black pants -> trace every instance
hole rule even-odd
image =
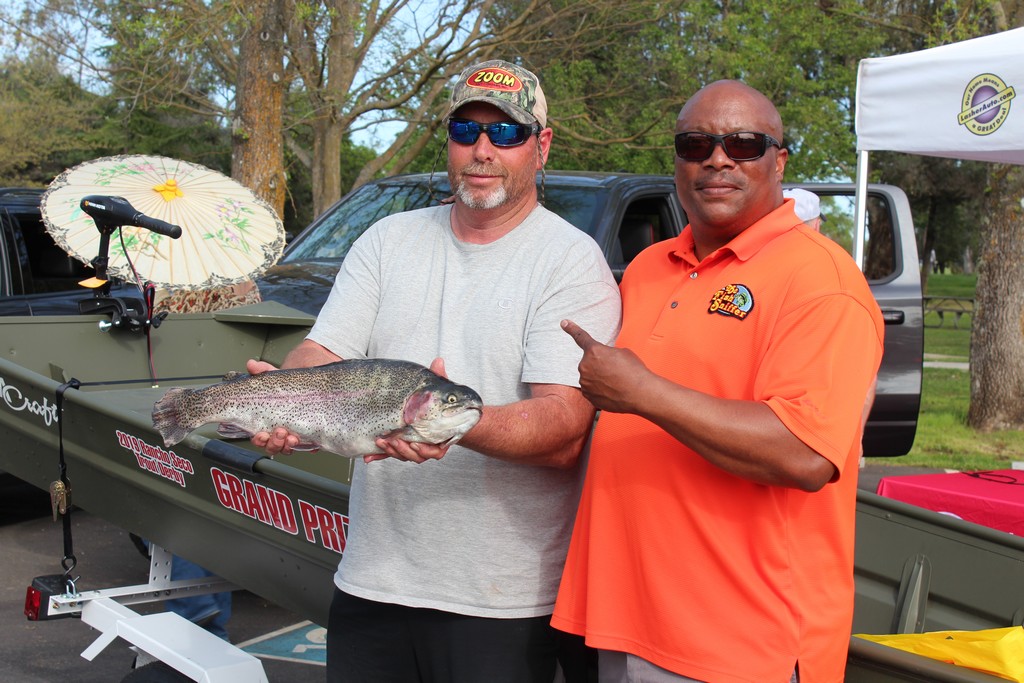
[[[327,647],[327,682],[335,683],[552,683],[557,661],[561,661],[568,681],[579,680],[587,669],[586,656],[581,639],[560,632],[550,626],[550,616],[519,619],[499,619],[467,616],[429,609],[415,608],[366,600],[349,595],[336,589],[330,612]]]

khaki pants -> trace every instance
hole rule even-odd
[[[637,656],[621,652],[605,650],[600,650],[598,654],[598,677],[599,683],[704,683],[704,682],[671,672]],[[789,683],[799,683],[798,673],[794,671]]]

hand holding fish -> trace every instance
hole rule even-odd
[[[636,402],[632,400],[632,389],[641,387],[644,377],[651,377],[651,373],[641,360],[630,350],[605,345],[593,339],[586,331],[570,320],[562,320],[561,326],[585,353],[579,364],[580,382],[582,393],[597,409],[612,412],[637,412]]]
[[[375,443],[382,453],[364,455],[363,459],[367,463],[388,458],[393,458],[406,461],[420,463],[430,460],[439,460],[446,454],[451,444],[449,443],[439,445],[406,441],[399,436],[393,436],[377,439]],[[429,369],[440,377],[447,379],[443,358],[436,358],[431,364]]]
[[[271,432],[261,431],[252,436],[251,441],[255,446],[263,448],[272,456],[279,454],[291,455],[295,447],[299,445],[300,439],[298,435],[289,431],[284,427],[278,426]],[[254,359],[249,359],[246,364],[247,373],[254,376],[265,372],[279,369],[268,362]]]

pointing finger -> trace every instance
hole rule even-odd
[[[561,327],[572,337],[579,347],[585,351],[597,343],[586,331],[575,323],[569,320],[562,320]]]

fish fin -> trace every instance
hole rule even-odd
[[[241,378],[249,377],[248,373],[232,370],[225,373],[222,378],[222,381],[229,381]]]
[[[245,429],[233,423],[219,423],[217,429],[217,433],[224,438],[233,439],[251,438],[253,436],[254,432]]]
[[[183,417],[180,411],[181,400],[183,396],[193,392],[192,390],[181,387],[175,387],[168,390],[154,405],[152,413],[153,426],[163,439],[166,447],[172,446],[183,440],[194,428],[182,423]]]
[[[302,442],[292,447],[292,451],[309,452],[316,452],[320,450],[321,446],[320,444],[313,442]]]

